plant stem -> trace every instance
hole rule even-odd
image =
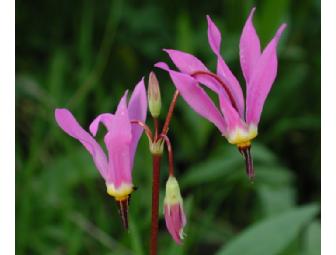
[[[153,154],[152,156],[153,162],[153,171],[152,192],[152,204],[151,225],[151,229],[150,250],[150,255],[157,255],[157,249],[158,229],[158,224],[159,202],[159,195],[160,189],[159,185],[160,177],[160,167],[161,155],[157,155]]]
[[[160,170],[161,154],[152,154],[153,164],[153,169],[152,192],[152,205],[151,224],[151,228],[150,251],[150,255],[157,255],[158,227],[159,200],[160,186],[159,188],[160,180]],[[166,135],[168,131],[169,126],[179,93],[177,89],[174,94],[173,98],[170,104],[166,119],[161,133],[159,134],[159,123],[157,118],[154,118],[154,126],[155,130],[154,135],[154,142],[157,142],[162,137],[166,142],[169,154],[170,168],[169,172],[173,175],[173,162],[172,164],[173,157],[170,141]]]
[[[158,137],[159,127],[159,123],[157,118],[153,118],[154,122],[155,135],[154,136],[154,141],[157,141]]]
[[[168,137],[169,136],[167,136],[163,134],[162,133],[159,137],[159,138],[163,138],[165,141],[167,148],[169,164],[169,174],[170,176],[174,176],[174,168],[173,151],[172,146]]]
[[[153,136],[151,131],[149,127],[144,123],[140,121],[136,120],[131,120],[130,123],[132,124],[136,124],[142,127],[143,129],[144,127],[144,130],[147,136],[150,141],[153,141]]]
[[[162,130],[162,134],[166,135],[168,131],[169,126],[172,116],[176,103],[177,99],[179,95],[179,91],[177,89],[174,94],[173,98],[170,104],[166,119]]]

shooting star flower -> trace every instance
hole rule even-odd
[[[221,34],[219,30],[209,16],[207,16],[208,26],[208,40],[211,48],[217,58],[217,69],[216,73],[212,73],[200,60],[191,54],[176,50],[165,50],[180,72],[171,70],[165,62],[158,62],[155,66],[169,72],[171,79],[183,98],[191,107],[196,112],[214,124],[227,139],[229,143],[236,145],[246,161],[246,170],[250,179],[254,178],[254,172],[252,158],[250,153],[251,141],[258,135],[258,125],[265,100],[275,80],[277,73],[277,55],[276,50],[278,42],[287,24],[282,24],[277,31],[275,35],[262,52],[260,49],[260,42],[252,21],[255,9],[253,8],[245,24],[240,40],[240,62],[242,70],[246,83],[246,109],[242,89],[238,81],[229,68],[220,54]],[[203,85],[217,94],[219,98],[219,105],[220,111],[218,108],[199,84]]]
[[[90,133],[84,130],[79,124],[68,109],[55,109],[55,117],[58,124],[64,132],[78,140],[86,149],[90,153],[99,172],[106,182],[107,193],[115,198],[117,202],[124,227],[128,228],[128,205],[131,193],[135,190],[132,181],[132,172],[133,164],[136,148],[143,130],[139,125],[131,125],[130,120],[135,119],[144,122],[146,118],[147,106],[146,92],[143,78],[135,88],[127,106],[127,90],[121,99],[117,108],[115,114],[107,113],[100,114],[91,124],[89,128]],[[94,138],[96,136],[100,122],[106,127],[107,132],[104,138],[104,142],[107,149],[108,155],[106,155],[102,148]]]

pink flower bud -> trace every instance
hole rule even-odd
[[[175,177],[170,176],[166,184],[166,193],[164,201],[164,214],[165,218],[166,226],[170,234],[177,244],[181,244],[181,240],[184,238],[185,234],[183,231],[183,229],[186,224],[186,217],[183,208],[183,200],[181,196],[179,186],[177,181]]]

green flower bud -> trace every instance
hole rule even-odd
[[[156,76],[154,72],[151,72],[149,76],[148,96],[148,98],[149,110],[152,116],[152,117],[156,118],[160,115],[161,107],[161,99],[160,92],[159,83]]]
[[[168,180],[166,183],[166,192],[164,200],[164,204],[170,206],[174,205],[175,204],[179,204],[183,205],[183,200],[180,191],[179,185],[175,177],[173,176],[169,176]]]

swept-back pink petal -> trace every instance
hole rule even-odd
[[[221,61],[219,70],[220,70],[220,78],[225,84],[226,90],[222,90],[223,83],[222,85],[217,80],[210,76],[204,73],[209,73],[208,69],[205,66],[202,62],[191,54],[176,50],[165,50],[169,55],[172,60],[178,69],[182,72],[190,75],[194,78],[200,83],[204,85],[216,93],[220,96],[225,97],[229,100],[234,100],[233,104],[237,107],[242,118],[244,115],[244,100],[241,88],[237,80],[223,61],[219,54],[219,60]],[[212,24],[213,29],[211,30],[217,31],[215,36],[211,36],[214,38],[219,36],[219,40],[213,39],[213,44],[216,44],[219,49],[220,39],[220,34],[218,29]],[[230,97],[227,93],[227,90],[231,95]],[[223,72],[224,69],[224,75],[221,75]],[[211,21],[209,17],[210,23]]]
[[[239,47],[240,47],[240,63],[243,74],[248,86],[254,68],[256,67],[256,64],[261,54],[260,49],[260,41],[252,21],[255,10],[255,8],[253,8],[250,13],[248,18],[243,29],[242,35],[241,35]]]
[[[211,16],[207,15],[208,29],[208,40],[211,48],[216,55],[220,54],[221,36],[220,30],[218,28],[214,23],[210,17]]]
[[[217,57],[217,74],[223,81],[226,84],[229,91],[236,103],[235,103],[242,118],[244,115],[244,99],[242,90],[240,85],[237,79],[233,74],[229,68],[220,54],[221,34],[218,28],[215,24],[211,19],[210,16],[207,16],[208,26],[208,40],[211,48]]]
[[[203,62],[191,54],[177,50],[169,49],[164,49],[165,52],[167,52],[173,62],[180,71],[185,73],[190,74],[196,71],[208,71],[207,67],[202,63]]]
[[[166,226],[173,239],[174,239],[177,244],[181,244],[181,239],[183,239],[183,229],[186,224],[186,218],[182,205],[178,203],[171,206],[165,205],[164,208],[164,214],[165,218]]]
[[[59,126],[69,135],[80,141],[87,150],[88,150],[92,157],[97,168],[103,177],[106,179],[107,167],[108,165],[105,153],[100,146],[91,135],[82,128],[78,123],[69,110],[65,109],[55,109],[55,118]]]
[[[240,128],[244,128],[245,127],[244,123],[241,118],[239,114],[226,97],[224,93],[220,93],[222,94],[219,94],[220,107],[224,117],[226,125],[227,133],[228,133],[234,130],[238,127]]]
[[[164,70],[168,71],[173,82],[176,87],[180,92],[185,101],[190,105],[192,109],[203,117],[207,119],[211,122],[224,134],[226,130],[224,119],[223,117],[215,105],[206,93],[198,84],[197,80],[186,74],[174,71],[170,69],[166,63],[160,62],[155,65],[155,66]]]
[[[277,57],[276,48],[279,40],[283,32],[286,27],[286,24],[281,25],[273,39],[269,43],[264,50],[261,56],[258,60],[255,68],[251,77],[250,83],[247,87],[247,100],[246,119],[247,123],[251,123],[255,125],[259,124],[260,117],[264,103],[269,92],[276,77],[277,73]]]
[[[167,49],[163,50],[166,51],[177,68],[182,72],[187,74],[192,75],[197,72],[202,71],[208,72],[209,71],[205,65],[197,58],[191,54],[176,50]],[[203,75],[198,75],[193,77],[206,86],[210,89],[217,93],[218,91],[218,85],[210,78]]]
[[[131,169],[130,146],[132,137],[131,132],[131,126],[128,114],[127,104],[126,106],[127,91],[120,101],[116,113],[113,117],[111,122],[110,129],[103,139],[105,143],[108,151],[109,158],[107,174],[107,182],[113,183],[117,189],[122,183],[132,183],[131,173]]]
[[[100,123],[102,122],[107,129],[108,130],[112,129],[111,128],[111,123],[113,118],[113,114],[108,113],[104,113],[99,115],[91,122],[89,129],[92,135],[95,136],[96,136],[99,126]]]
[[[144,122],[146,121],[147,107],[147,99],[145,86],[143,77],[141,80],[136,86],[131,96],[128,106],[128,112],[130,120],[138,120]],[[143,128],[138,125],[131,125],[132,139],[130,147],[130,151],[132,166],[136,149],[138,143],[140,138],[143,131]]]
[[[236,103],[237,108],[241,118],[245,117],[244,116],[244,108],[245,110],[244,98],[243,94],[242,89],[237,79],[226,64],[223,58],[219,55],[218,54],[217,70],[217,74],[224,82],[227,86]]]

